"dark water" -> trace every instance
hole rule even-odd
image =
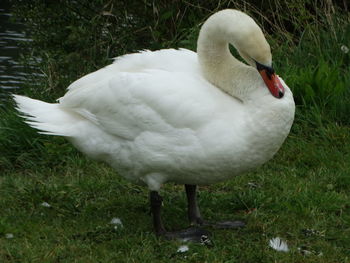
[[[21,88],[26,80],[31,79],[35,76],[40,76],[41,74],[38,68],[35,67],[34,60],[27,62],[25,66],[20,62],[22,54],[30,54],[30,49],[23,44],[32,41],[26,31],[25,25],[14,21],[13,16],[11,13],[11,6],[5,1],[0,1],[0,103],[8,98],[8,95],[13,92],[15,93],[19,88]]]

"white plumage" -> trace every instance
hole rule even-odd
[[[212,16],[204,25],[201,31],[198,43],[198,54],[187,49],[173,50],[145,51],[116,58],[113,64],[85,76],[70,85],[66,94],[55,105],[16,95],[14,96],[19,111],[23,113],[29,124],[46,134],[64,136],[85,154],[95,159],[105,161],[115,168],[121,176],[138,183],[143,183],[156,192],[164,182],[175,182],[185,184],[210,184],[225,180],[254,168],[269,160],[277,151],[288,134],[294,118],[294,104],[292,93],[281,79],[285,92],[283,99],[272,96],[255,67],[255,61],[271,67],[271,56],[269,47],[260,29],[250,17],[236,10],[224,10]],[[250,65],[243,64],[229,54],[227,42],[231,42]]]

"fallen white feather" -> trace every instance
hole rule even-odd
[[[288,252],[289,250],[287,243],[279,238],[280,237],[276,237],[276,238],[271,239],[269,242],[270,247],[276,250],[277,251]]]
[[[4,236],[8,239],[10,239],[14,238],[14,235],[12,233],[8,233]]]
[[[116,229],[119,227],[123,228],[121,227],[123,227],[123,223],[122,223],[120,218],[112,218],[111,222],[109,223],[116,226],[113,227]]]
[[[349,48],[345,45],[342,45],[341,47],[341,51],[346,54],[349,52]]]
[[[45,202],[41,203],[41,206],[44,207],[50,208],[51,206],[49,203]]]
[[[186,245],[183,245],[179,247],[177,251],[179,253],[183,253],[188,251],[189,249],[190,248]]]

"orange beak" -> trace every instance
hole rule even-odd
[[[280,99],[284,96],[285,90],[282,84],[277,76],[274,71],[272,67],[269,67],[256,62],[257,66],[257,68],[261,76],[269,90],[272,95],[277,98]]]

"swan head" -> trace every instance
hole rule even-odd
[[[212,15],[203,25],[199,36],[197,52],[202,63],[202,68],[209,79],[214,83],[220,83],[218,71],[219,65],[221,65],[220,69],[228,76],[228,69],[240,69],[243,64],[232,58],[228,48],[228,43],[232,44],[246,62],[257,70],[268,89],[273,96],[279,99],[283,97],[285,92],[284,88],[272,67],[272,57],[270,47],[261,29],[251,17],[240,11],[232,9],[225,9]],[[239,74],[239,70],[235,70],[236,74]],[[225,82],[221,86],[225,87]]]
[[[242,12],[235,10],[237,12],[240,19],[240,26],[239,30],[235,30],[235,32],[231,32],[229,42],[233,44],[243,59],[251,66],[257,69],[263,80],[270,92],[273,96],[280,99],[284,96],[285,91],[283,86],[276,74],[272,66],[272,56],[270,46],[266,40],[263,33],[261,29],[255,22],[252,18]]]

